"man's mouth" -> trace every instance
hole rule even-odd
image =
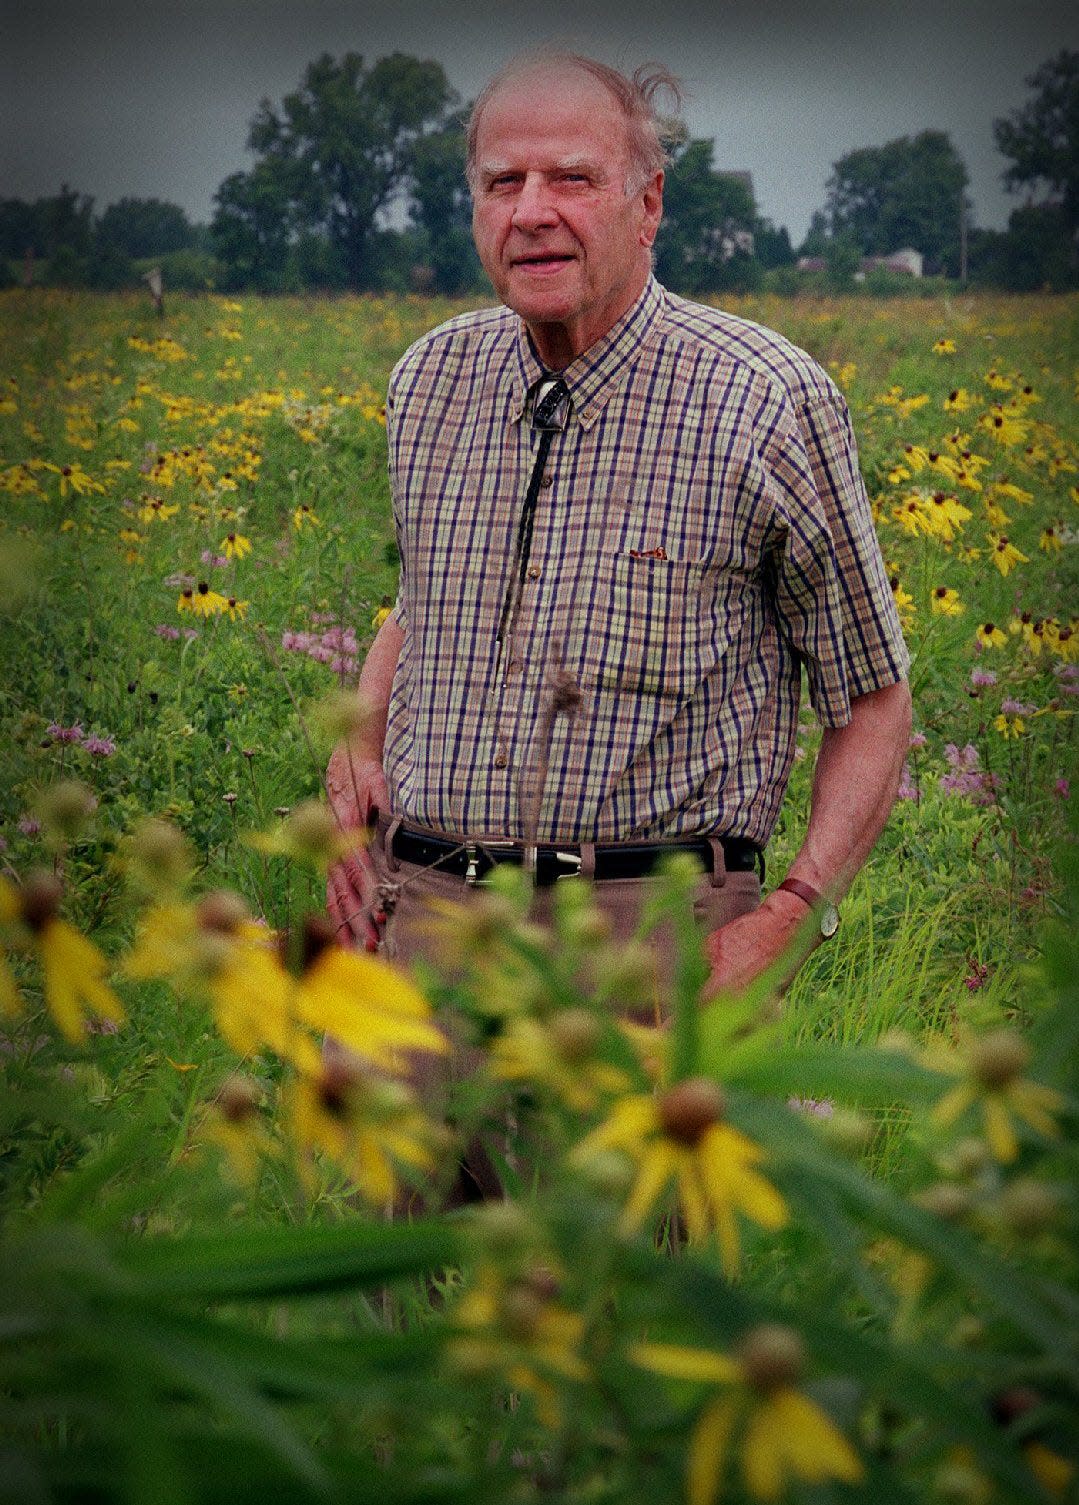
[[[531,254],[514,258],[512,264],[516,267],[524,267],[530,270],[554,270],[566,264],[575,259],[570,253],[556,253],[552,252]]]

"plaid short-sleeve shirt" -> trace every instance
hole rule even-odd
[[[874,530],[844,399],[820,366],[782,337],[732,315],[675,297],[651,279],[637,305],[563,373],[572,403],[567,425],[553,440],[539,487],[528,561],[510,634],[498,644],[505,600],[518,571],[518,528],[539,439],[530,422],[531,402],[544,373],[520,319],[505,307],[464,315],[436,329],[408,350],[392,375],[387,405],[391,479],[402,570],[396,617],[405,634],[391,695],[384,759],[393,808],[408,821],[460,835],[521,838],[529,803],[540,795],[540,841],[629,841],[718,833],[766,843],[775,822],[794,756],[802,667],[817,716],[829,728],[847,724],[851,698],[904,679],[909,664]],[[557,714],[546,750],[538,746],[543,708],[559,666],[580,688],[576,710]]]

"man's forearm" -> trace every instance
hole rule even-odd
[[[403,633],[394,619],[389,616],[382,624],[366,655],[358,681],[358,693],[368,712],[363,730],[351,740],[350,750],[354,758],[368,758],[381,762],[383,752],[392,684],[403,641]]]
[[[894,803],[909,742],[911,723],[911,699],[908,685],[904,682],[856,698],[851,704],[851,721],[846,727],[825,729],[814,773],[810,817],[804,842],[787,873],[838,900],[864,863],[883,828]]]

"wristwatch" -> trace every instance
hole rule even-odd
[[[826,940],[832,938],[839,928],[840,916],[837,907],[812,886],[798,879],[787,877],[777,885],[777,890],[787,890],[800,898],[819,916],[819,930],[821,938]]]

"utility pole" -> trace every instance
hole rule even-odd
[[[961,190],[960,203],[960,247],[959,278],[962,284],[966,284],[968,273],[968,217],[969,201]]]

